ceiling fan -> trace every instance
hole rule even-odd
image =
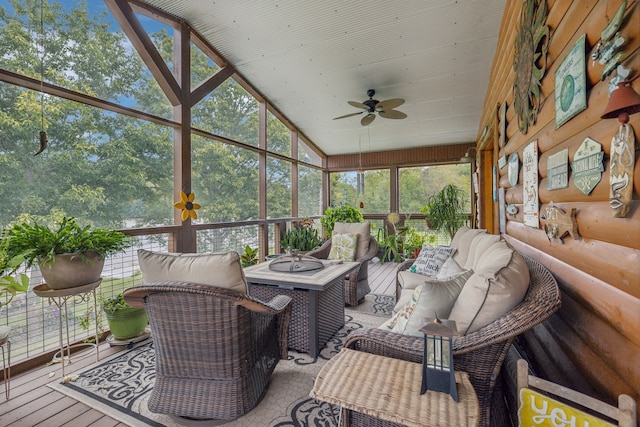
[[[393,109],[405,103],[404,99],[397,98],[380,101],[373,99],[376,90],[370,89],[367,92],[369,99],[362,102],[348,101],[349,104],[357,108],[360,108],[366,111],[362,111],[341,116],[334,118],[334,120],[350,117],[361,114],[367,113],[361,120],[361,126],[368,126],[376,117],[375,113],[377,112],[381,117],[389,119],[403,119],[408,116],[404,113]]]

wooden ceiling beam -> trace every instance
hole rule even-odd
[[[167,65],[133,11],[127,0],[104,0],[107,5],[127,36],[169,100],[172,105],[180,105],[181,101],[181,88]]]
[[[205,97],[205,96],[216,88],[232,75],[234,74],[234,70],[230,67],[226,67],[221,69],[215,74],[208,79],[203,82],[197,87],[192,91],[191,96],[190,102],[192,107]]]

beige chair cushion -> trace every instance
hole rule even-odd
[[[369,248],[370,234],[370,224],[369,220],[364,222],[356,223],[351,223],[335,222],[333,233],[351,233],[358,234],[358,241],[356,253],[356,259],[363,257],[367,252]]]
[[[155,252],[139,249],[138,254],[139,266],[145,283],[168,281],[179,281],[209,285],[232,290],[245,294],[247,293],[247,285],[239,256],[236,252],[220,253],[165,253]]]
[[[478,264],[483,261],[487,261],[487,249],[501,240],[501,236],[486,233],[484,234],[478,234],[472,241],[470,245],[467,259],[465,263],[461,265],[466,269],[472,269],[475,271],[479,271]]]
[[[392,317],[392,321],[388,323],[385,327],[390,330],[407,335],[420,336],[424,336],[419,330],[425,323],[425,319],[437,317],[444,319],[448,318],[449,314],[457,298],[473,271],[467,271],[450,280],[444,281],[426,281],[420,286],[414,289],[412,296],[408,302]]]
[[[477,235],[487,234],[487,231],[483,229],[473,229],[465,226],[459,229],[454,236],[450,244],[453,247],[457,249],[453,257],[460,266],[465,266],[468,256],[471,243]]]
[[[327,259],[332,260],[340,260],[350,262],[354,261],[358,242],[358,234],[352,233],[338,233],[334,231],[332,238],[331,249]]]
[[[477,269],[467,282],[457,299],[449,316],[449,320],[455,320],[459,333],[463,335],[473,332],[487,325],[506,313],[522,301],[528,288],[530,279],[528,268],[522,255],[515,251],[504,241],[498,241],[486,249],[482,258],[477,264]]]

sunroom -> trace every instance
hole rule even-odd
[[[105,299],[142,282],[137,249],[174,253],[236,252],[260,263],[286,251],[287,232],[309,223],[323,241],[326,208],[349,206],[360,212],[380,250],[368,262],[370,294],[344,308],[345,317],[358,327],[376,326],[357,317],[373,307],[396,304],[396,281],[405,260],[414,257],[423,244],[450,246],[452,235],[429,227],[423,206],[448,183],[462,190],[464,227],[486,230],[518,253],[544,266],[557,283],[562,303],[553,315],[516,336],[514,343],[500,358],[496,397],[504,401],[505,415],[489,417],[487,408],[478,409],[477,425],[518,425],[515,360],[526,359],[533,374],[616,406],[620,394],[640,399],[640,271],[640,176],[633,131],[639,129],[640,55],[638,2],[625,0],[563,1],[528,0],[367,2],[147,0],[62,1],[0,0],[0,173],[1,227],[25,221],[50,224],[70,216],[82,224],[124,231],[131,247],[107,259],[96,294]],[[8,326],[11,378],[5,373],[9,400],[0,404],[1,425],[173,425],[171,420],[119,415],[121,410],[89,403],[46,385],[68,381],[98,362],[95,347],[80,345],[64,366],[60,343],[83,343],[99,334],[99,360],[129,351],[132,345],[109,342],[108,328],[91,300],[69,299],[63,306],[34,289],[45,282],[37,268],[31,266],[29,292],[3,295],[0,325]],[[340,405],[295,406],[308,401],[313,382],[305,385],[305,399],[290,402],[270,418],[241,417],[229,425],[306,425],[337,422]],[[306,354],[297,364],[331,359],[338,351],[327,338],[316,355]],[[384,248],[400,234],[405,246],[395,259],[386,260]],[[617,85],[629,94],[632,102],[613,107]],[[275,376],[268,389],[286,394]],[[258,406],[270,408],[269,394]],[[379,324],[392,315],[383,309]]]

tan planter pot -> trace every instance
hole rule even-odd
[[[80,286],[92,283],[99,280],[104,266],[104,258],[100,258],[95,252],[85,254],[88,261],[74,254],[62,254],[56,255],[52,263],[40,264],[40,268],[42,275],[50,289],[63,289]]]

